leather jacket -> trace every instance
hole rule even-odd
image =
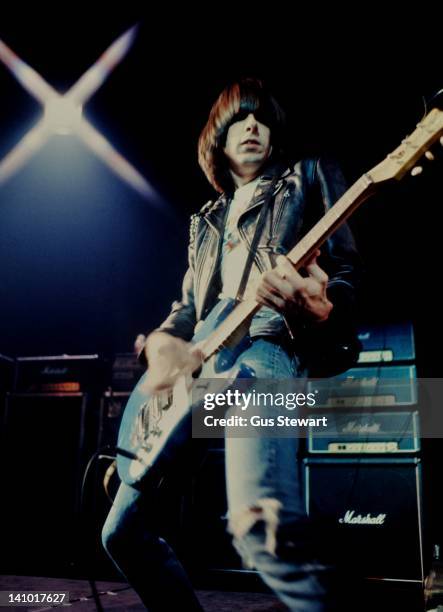
[[[274,178],[278,177],[270,208],[254,259],[261,272],[275,266],[275,258],[280,254],[286,254],[339,198],[347,189],[342,174],[335,162],[325,158],[301,160],[291,167],[276,163],[264,169],[252,199],[238,221],[239,234],[249,249],[267,188]],[[174,302],[170,314],[158,329],[187,340],[192,338],[196,323],[205,318],[216,302],[221,289],[220,274],[220,258],[225,219],[230,201],[229,195],[224,193],[214,202],[210,201],[197,213],[191,216],[189,251],[189,266],[183,281],[181,300]],[[315,324],[300,320],[286,321],[291,336],[296,339],[302,337],[300,330],[308,331],[308,335],[324,335],[324,330],[336,330],[346,321],[347,328],[353,309],[358,276],[359,261],[353,238],[348,226],[344,224],[331,236],[321,248],[320,264],[329,276],[327,294],[334,306],[327,323]],[[270,321],[263,335],[274,336],[277,332]]]

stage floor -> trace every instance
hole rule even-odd
[[[65,606],[33,605],[35,606],[5,607],[0,609],[7,610],[15,609],[21,612],[28,610],[35,612],[45,612],[66,607],[75,612],[97,612],[88,581],[70,578],[38,577],[3,575],[0,579],[0,591],[34,591],[70,592],[70,603]],[[406,586],[367,585],[354,591],[351,599],[356,603],[352,606],[353,612],[424,612],[425,608],[421,591],[412,590]],[[238,591],[221,589],[214,590],[197,590],[198,597],[205,612],[231,612],[235,610],[243,612],[283,612],[288,609],[279,602],[275,596],[266,592]],[[96,584],[104,612],[116,611],[121,612],[143,612],[145,608],[136,594],[125,582],[111,581],[97,581]],[[443,612],[443,606],[438,606],[434,601],[434,606],[430,605],[427,612]],[[164,612],[175,612],[170,609]]]
[[[70,603],[67,607],[74,612],[95,612],[96,608],[91,593],[91,589],[88,581],[59,578],[18,576],[0,576],[0,590],[23,591],[68,591],[70,595]],[[263,593],[230,592],[220,591],[208,591],[198,590],[197,594],[205,612],[232,612],[232,610],[241,610],[241,612],[282,612],[287,609],[273,596]],[[135,592],[123,582],[109,582],[97,581],[97,586],[100,596],[101,603],[105,611],[134,612],[143,612],[145,608]],[[22,612],[29,610],[40,612],[56,609],[64,609],[59,607],[56,608],[42,605],[30,607],[22,606],[15,608]],[[5,610],[14,608],[1,608]]]

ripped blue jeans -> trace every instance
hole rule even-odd
[[[320,562],[312,552],[307,519],[302,499],[301,482],[301,471],[298,459],[298,438],[270,438],[261,436],[252,438],[226,438],[226,471],[229,529],[233,536],[233,543],[246,564],[257,569],[264,581],[291,610],[299,612],[323,612],[337,609],[330,599],[332,571],[328,565]],[[103,544],[117,566],[140,596],[148,610],[157,612],[179,609],[202,610],[185,572],[168,544],[149,530],[142,493],[122,484],[103,530]],[[254,340],[249,348],[239,357],[239,361],[254,369],[257,378],[290,378],[298,375],[298,360],[277,343],[261,337]]]
[[[225,460],[228,508],[229,530],[233,537],[233,543],[246,565],[256,568],[264,581],[290,609],[299,612],[317,612],[336,609],[331,599],[332,568],[317,559],[312,547],[310,526],[306,514],[302,495],[301,468],[298,458],[299,439],[286,437],[274,438],[261,435],[257,437],[243,438],[225,436]],[[241,362],[254,369],[257,378],[277,379],[300,376],[298,359],[289,353],[280,345],[261,338],[253,342],[251,348],[241,355]],[[267,417],[265,408],[259,412]]]

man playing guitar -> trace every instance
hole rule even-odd
[[[221,297],[256,301],[262,306],[253,316],[249,329],[250,343],[235,361],[249,367],[257,378],[277,379],[305,376],[314,352],[332,353],[326,365],[342,371],[351,365],[356,353],[339,341],[342,329],[348,329],[354,306],[358,259],[350,230],[344,223],[324,244],[321,251],[315,249],[298,272],[286,255],[346,190],[339,168],[329,159],[303,159],[292,165],[287,161],[284,145],[286,126],[284,112],[260,80],[249,78],[230,84],[216,100],[199,140],[199,163],[219,197],[192,216],[189,249],[189,267],[184,278],[181,299],[174,303],[167,320],[145,340],[143,350],[149,365],[145,385],[150,394],[171,388],[178,374],[197,371],[205,357],[192,339],[197,324],[205,318]],[[308,522],[302,500],[297,438],[272,438],[262,436],[250,438],[225,438],[229,528],[235,546],[245,562],[257,569],[265,582],[292,611],[315,612],[333,609],[330,590],[332,569],[318,558],[311,547]],[[103,530],[103,545],[149,610],[202,610],[184,570],[168,544],[150,531],[146,518],[147,492],[122,484]]]

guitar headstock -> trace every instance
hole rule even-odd
[[[439,140],[443,146],[443,112],[435,107],[418,123],[414,132],[405,138],[399,146],[393,151],[381,162],[374,167],[366,174],[373,184],[385,182],[392,179],[399,180],[407,173],[414,168],[419,160],[425,155],[429,159],[433,159],[433,155],[429,150],[433,144]]]

